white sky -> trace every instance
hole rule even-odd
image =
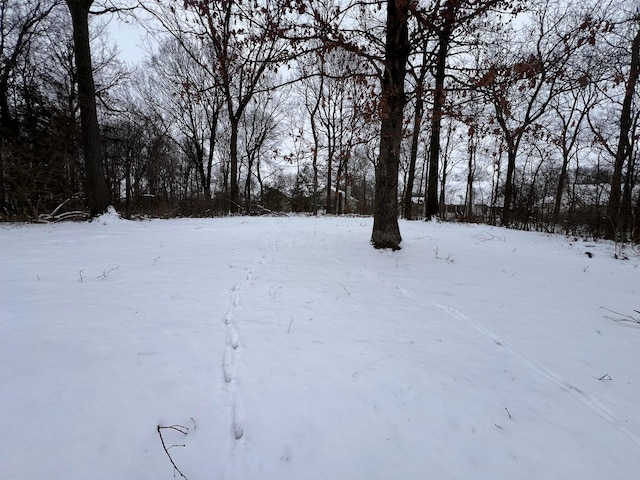
[[[132,64],[136,64],[141,61],[145,54],[144,48],[145,32],[137,23],[130,21],[126,24],[124,20],[116,18],[112,19],[108,27],[111,37],[111,41],[117,44],[120,52],[120,58],[127,63]]]

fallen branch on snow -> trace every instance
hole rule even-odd
[[[183,479],[188,480],[188,479],[181,471],[177,466],[170,454],[169,449],[176,446],[180,446],[184,447],[186,445],[170,445],[168,448],[166,445],[162,433],[162,429],[167,429],[174,430],[184,435],[188,435],[189,428],[181,425],[175,425],[165,426],[157,425],[157,431],[159,436],[164,450],[174,468],[174,477],[176,471]]]

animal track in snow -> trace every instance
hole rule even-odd
[[[223,375],[225,383],[231,383],[234,377],[233,366],[234,361],[233,357],[231,353],[232,349],[231,350],[231,345],[226,345],[223,360]]]
[[[244,433],[244,428],[242,420],[242,416],[240,413],[241,408],[236,398],[234,401],[232,413],[232,420],[233,432],[235,440],[239,440],[243,437]]]
[[[239,336],[234,324],[234,312],[240,305],[240,298],[239,293],[241,282],[237,282],[230,290],[229,295],[229,304],[226,312],[223,317],[226,333],[226,340],[222,362],[222,372],[224,383],[229,394],[231,409],[231,430],[235,440],[240,440],[244,434],[244,430],[240,406],[239,405],[237,374],[237,359],[240,342]]]
[[[239,345],[239,337],[237,331],[232,326],[230,329],[230,344],[233,350],[237,349]]]
[[[581,402],[588,408],[607,422],[620,430],[640,447],[640,438],[626,427],[624,426],[624,422],[617,418],[615,414],[607,407],[601,399],[594,394],[584,391],[569,382],[537,361],[533,359],[521,352],[514,349],[492,332],[471,317],[457,309],[450,307],[431,301],[431,305],[441,311],[458,320],[467,324],[483,335],[489,338],[496,344],[537,374],[546,379]]]
[[[266,254],[258,261],[244,269],[246,273],[244,280],[236,283],[229,289],[229,302],[222,321],[225,326],[226,339],[222,362],[222,376],[229,400],[231,420],[231,432],[235,441],[242,439],[244,435],[244,415],[239,390],[238,367],[237,368],[238,357],[241,353],[241,346],[239,334],[235,326],[236,318],[236,312],[241,306],[241,292],[243,285],[252,285],[254,281],[254,268],[267,262]]]
[[[230,426],[229,431],[230,448],[225,473],[222,478],[247,478],[240,474],[239,469],[256,460],[252,455],[247,456],[246,428],[245,415],[242,399],[238,362],[240,357],[243,353],[243,341],[236,326],[242,321],[241,309],[243,297],[249,295],[252,286],[258,277],[255,273],[255,269],[268,262],[270,254],[278,251],[274,242],[259,258],[244,268],[244,275],[228,291],[229,298],[227,308],[221,320],[224,326],[225,342],[221,368],[223,389],[226,393]]]

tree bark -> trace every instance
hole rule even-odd
[[[230,148],[230,211],[233,213],[237,213],[239,209],[239,198],[238,175],[238,139],[239,119],[234,115],[230,113],[230,125],[231,129]]]
[[[95,86],[93,77],[88,20],[89,10],[94,0],[66,0],[72,19],[78,87],[78,97],[80,108],[83,150],[85,162],[86,188],[86,198],[91,216],[96,216],[105,212],[110,203],[104,170],[104,157],[97,116]]]
[[[634,224],[633,241],[636,243],[640,243],[640,195],[638,195],[634,215]]]
[[[569,154],[564,148],[563,154],[563,158],[561,170],[558,178],[558,182],[556,190],[555,201],[552,222],[554,226],[558,224],[560,218],[560,214],[565,186],[568,173]]]
[[[398,179],[400,148],[402,138],[403,114],[406,99],[404,84],[410,46],[408,38],[408,26],[409,0],[387,0],[387,27],[385,49],[385,69],[383,77],[380,107],[381,122],[380,141],[380,150],[376,176],[374,215],[374,222],[371,242],[375,248],[390,248],[395,251],[400,248],[401,237],[398,224]]]
[[[468,151],[469,155],[468,160],[468,167],[465,200],[465,208],[464,215],[470,220],[474,215],[474,192],[473,188],[474,184],[474,179],[476,164],[476,159],[477,139],[475,129],[473,129],[469,139],[469,144]]]
[[[413,184],[415,180],[415,173],[420,132],[424,108],[423,87],[421,83],[419,83],[416,88],[416,103],[414,115],[414,122],[410,154],[410,162],[408,176],[406,184],[405,201],[404,215],[407,220],[413,220],[413,203],[412,199],[413,195]]]
[[[504,202],[501,219],[502,219],[502,226],[509,226],[511,221],[511,204],[513,203],[514,191],[514,178],[517,154],[517,148],[509,145],[507,153],[507,170],[505,183]]]
[[[447,5],[443,13],[444,23],[438,34],[438,50],[435,76],[434,103],[431,121],[430,156],[425,216],[425,220],[429,221],[439,213],[438,190],[438,184],[440,145],[440,138],[442,114],[445,98],[445,90],[444,85],[446,73],[446,62],[457,12],[460,4],[454,0],[447,0]]]
[[[324,75],[320,74],[320,79],[319,92],[317,96],[316,101],[313,107],[310,111],[310,120],[313,142],[312,162],[313,172],[313,215],[318,216],[318,187],[319,179],[318,165],[319,135],[317,130],[316,117],[322,100],[324,89]],[[322,67],[321,74],[325,70]],[[323,64],[321,58],[321,66]]]

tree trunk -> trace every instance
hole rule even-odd
[[[4,157],[3,153],[4,147],[4,141],[0,125],[0,219],[6,211],[6,196],[7,198],[4,176]]]
[[[435,76],[434,103],[431,121],[430,156],[425,216],[425,220],[429,221],[438,214],[439,207],[438,196],[438,182],[440,146],[440,138],[442,114],[445,98],[445,93],[444,84],[446,72],[446,61],[447,57],[457,10],[460,2],[452,1],[447,1],[447,6],[443,15],[445,22],[441,30],[438,34],[438,50]]]
[[[449,167],[448,163],[450,154],[450,144],[453,132],[451,123],[447,133],[447,138],[444,151],[443,159],[442,174],[440,182],[440,189],[438,206],[438,210],[440,214],[446,217],[447,210],[446,207],[446,191],[447,171]]]
[[[245,209],[247,214],[251,214],[251,173],[253,169],[253,155],[248,154],[247,163],[247,172],[244,191],[245,197]]]
[[[513,178],[515,170],[517,151],[516,147],[509,145],[507,153],[507,171],[505,183],[504,203],[503,208],[502,216],[501,218],[503,226],[509,226],[511,219],[511,204],[513,203],[514,189],[514,180]]]
[[[416,103],[414,115],[414,125],[412,134],[412,138],[410,154],[410,162],[408,176],[406,184],[404,216],[408,220],[413,220],[413,204],[412,200],[413,196],[413,186],[415,179],[415,173],[420,132],[424,107],[423,90],[423,86],[419,83],[416,88]]]
[[[632,105],[635,94],[636,85],[640,71],[640,27],[632,43],[629,78],[627,82],[620,119],[620,133],[615,157],[614,168],[611,184],[611,191],[607,211],[609,223],[608,228],[608,234],[610,239],[626,233],[619,231],[622,223],[621,200],[622,174],[625,160],[629,158],[631,152],[629,136],[632,120],[631,116],[632,112]]]
[[[380,150],[376,176],[374,215],[374,223],[371,241],[375,248],[389,248],[396,250],[400,248],[401,237],[398,224],[398,179],[400,148],[402,137],[403,113],[406,100],[404,88],[406,69],[410,47],[408,36],[408,22],[409,0],[387,0],[387,27],[385,49],[385,69],[383,77],[380,107],[381,122],[380,141]]]
[[[313,174],[313,215],[317,217],[318,211],[318,166],[317,162],[318,158],[319,140],[316,123],[316,114],[320,104],[321,95],[318,95],[318,100],[315,105],[310,114],[310,120],[313,142],[312,162]]]
[[[562,201],[564,191],[567,177],[568,166],[569,160],[569,154],[566,150],[563,153],[563,161],[561,171],[559,176],[558,181],[556,192],[554,209],[552,222],[554,226],[558,224],[559,220]]]
[[[238,137],[239,119],[232,115],[230,115],[231,132],[230,145],[230,188],[229,207],[231,213],[238,213],[239,201],[238,172]]]
[[[215,146],[217,142],[217,125],[218,121],[216,113],[213,121],[210,128],[209,147],[207,162],[206,180],[205,189],[205,199],[210,201],[211,197],[211,193],[212,173],[214,156]]]
[[[325,209],[327,214],[333,213],[332,204],[332,200],[333,198],[331,193],[332,171],[332,151],[330,147],[329,154],[327,160],[327,178],[326,187],[327,191],[326,192]]]
[[[104,170],[104,157],[97,116],[95,89],[93,77],[88,20],[89,9],[94,0],[66,0],[72,18],[78,88],[78,99],[79,103],[82,133],[82,140],[87,183],[86,188],[87,201],[91,216],[96,216],[106,211],[110,203]]]
[[[467,181],[465,197],[465,208],[464,215],[470,220],[474,215],[473,205],[474,206],[473,190],[475,170],[476,151],[477,147],[476,140],[476,134],[474,129],[469,140],[469,153],[468,164]]]
[[[640,196],[639,194],[636,203],[635,211],[634,216],[634,228],[633,241],[636,243],[640,243]]]
[[[632,194],[634,186],[635,168],[635,163],[633,155],[628,155],[627,167],[622,188],[622,195],[619,219],[620,229],[623,233],[633,228],[633,205]],[[629,150],[633,152],[633,146],[631,143]]]

